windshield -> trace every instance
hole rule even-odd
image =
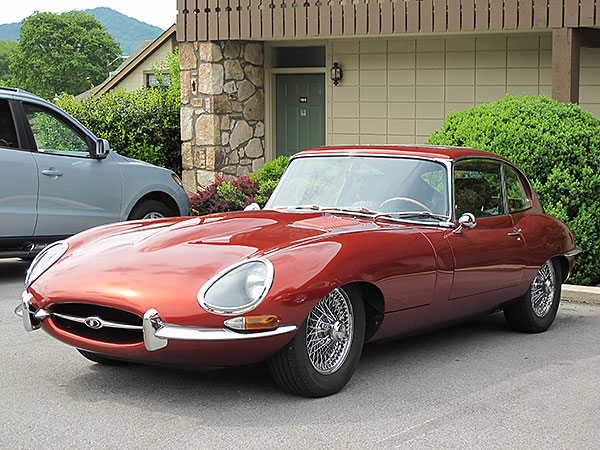
[[[359,209],[364,208],[376,213],[403,212],[425,212],[448,216],[447,177],[446,168],[443,164],[430,161],[408,158],[335,156],[337,157],[303,157],[292,161],[266,206],[267,209],[306,207]]]

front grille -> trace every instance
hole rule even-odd
[[[77,303],[55,304],[51,310],[52,319],[56,326],[64,330],[79,336],[98,341],[113,343],[136,343],[143,342],[142,318],[135,314],[119,309],[91,304]],[[103,323],[103,327],[96,329],[89,326],[84,321],[88,318],[99,318]],[[135,329],[121,328],[128,326],[135,327]]]

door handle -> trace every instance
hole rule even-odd
[[[51,169],[46,169],[41,171],[42,174],[47,176],[54,177],[59,177],[63,175],[64,174],[60,171],[55,169],[49,168]]]
[[[508,233],[508,236],[520,236],[522,232],[523,231],[519,228],[512,232]]]

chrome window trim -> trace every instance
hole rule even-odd
[[[533,190],[529,183],[526,176],[521,172],[513,166],[505,163],[503,166],[503,181],[506,194],[505,196],[506,204],[506,209],[508,212],[508,214],[519,213],[533,208]],[[513,211],[509,211],[508,204],[508,193],[504,179],[504,167],[507,167],[515,172],[517,179],[524,189],[526,194],[529,201],[529,207]],[[525,183],[522,182],[525,180]]]
[[[231,316],[246,313],[258,307],[266,297],[272,285],[274,277],[274,268],[272,262],[265,258],[253,258],[251,259],[243,260],[224,269],[208,280],[199,290],[197,296],[197,300],[201,307],[208,312],[220,315]],[[223,308],[210,304],[206,301],[205,296],[209,289],[219,280],[235,269],[242,266],[254,262],[259,262],[265,264],[267,270],[265,287],[260,297],[256,300],[250,303],[240,307],[230,308]]]
[[[478,155],[474,156],[466,156],[460,157],[451,161],[452,167],[452,181],[454,181],[454,174],[456,163],[468,160],[478,159],[481,160],[486,160],[500,164],[500,182],[501,184],[500,189],[502,197],[502,203],[504,208],[504,212],[495,216],[479,217],[476,219],[479,220],[500,217],[511,215],[508,211],[505,186],[504,180],[503,167],[507,162],[507,161],[499,157],[492,156],[485,156]],[[454,221],[458,220],[456,217],[456,213],[453,206],[453,210],[452,217]],[[452,182],[453,188],[452,197],[454,200],[454,182]]]

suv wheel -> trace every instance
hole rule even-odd
[[[129,216],[128,220],[151,219],[159,219],[174,216],[173,212],[164,204],[156,200],[145,200],[136,206],[132,211]]]

